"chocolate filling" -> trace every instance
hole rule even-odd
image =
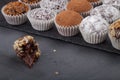
[[[38,48],[37,44],[32,41],[29,41],[28,43],[21,46],[21,50],[16,49],[18,50],[16,50],[17,56],[21,58],[29,67],[33,67],[32,66],[34,63],[38,58],[36,55],[37,52],[39,51]]]

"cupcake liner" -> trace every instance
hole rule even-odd
[[[18,0],[18,1],[23,3],[29,6],[30,6],[31,9],[38,8],[41,6],[39,5],[40,3],[40,1],[36,3],[30,4],[23,2],[20,0]]]
[[[108,34],[113,47],[119,50],[120,50],[120,39],[116,39],[116,38],[111,36],[110,33]]]
[[[4,6],[1,11],[3,15],[7,22],[8,23],[12,25],[19,25],[25,23],[27,21],[27,17],[26,14],[28,13],[20,14],[22,15],[17,15],[13,16],[5,14],[4,11],[5,6]],[[30,11],[30,8],[29,9]]]
[[[91,3],[94,7],[98,6],[102,4],[102,0],[100,0],[96,2],[91,2]]]
[[[52,28],[52,27],[54,23],[54,18],[50,20],[45,21],[41,20],[40,22],[40,20],[36,20],[33,18],[31,18],[29,13],[28,12],[27,16],[32,26],[35,30],[42,31],[46,31]]]
[[[71,26],[67,27],[58,25],[56,22],[57,21],[54,21],[58,32],[59,32],[60,35],[68,37],[73,36],[79,33],[79,25]]]
[[[91,11],[93,8],[93,6],[89,11],[81,13],[80,14],[84,17],[85,17],[89,16]]]
[[[105,40],[107,36],[107,32],[102,32],[98,34],[94,33],[96,34],[91,34],[83,32],[80,30],[83,37],[86,42],[92,44],[97,44],[101,43]]]

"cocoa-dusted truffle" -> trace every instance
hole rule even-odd
[[[18,57],[22,59],[29,67],[33,67],[32,66],[34,63],[39,57],[41,53],[40,54],[40,49],[39,51],[38,45],[32,36],[23,36],[25,37],[19,38],[19,39],[15,41],[13,46],[16,53]]]
[[[82,20],[82,16],[78,13],[74,11],[68,10],[64,11],[63,11],[56,16],[56,23],[62,26],[72,26],[80,24],[80,23]]]
[[[13,16],[17,15],[20,15],[25,13],[28,12],[29,8],[28,6],[20,2],[16,1],[15,2],[11,2],[6,5],[4,9],[4,13],[8,15],[15,15]]]
[[[86,0],[71,0],[67,5],[67,9],[70,10],[77,11],[75,12],[82,13],[87,12],[91,10],[92,9],[92,5],[90,4],[91,3]]]

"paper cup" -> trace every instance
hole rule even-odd
[[[38,8],[41,6],[39,5],[41,0],[39,2],[31,4],[26,3],[20,0],[18,0],[18,1],[23,3],[29,6],[30,6],[31,9]]]
[[[44,20],[37,20],[33,18],[30,16],[30,12],[28,12],[27,16],[32,26],[35,30],[42,31],[46,31],[50,29],[50,27],[51,29],[54,23],[54,18],[50,20],[42,21]]]
[[[57,24],[55,20],[54,20],[57,30],[58,31],[60,35],[68,37],[73,36],[79,33],[79,25],[72,26],[68,26],[64,27],[66,26],[61,26]]]

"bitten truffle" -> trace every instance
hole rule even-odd
[[[38,46],[38,45],[32,36],[27,36],[29,35],[25,36],[21,38],[19,38],[19,39],[15,41],[13,46],[16,53],[18,57],[24,61],[28,66],[28,67],[32,67],[32,66],[37,59],[39,58],[40,54],[41,54],[39,49]]]

